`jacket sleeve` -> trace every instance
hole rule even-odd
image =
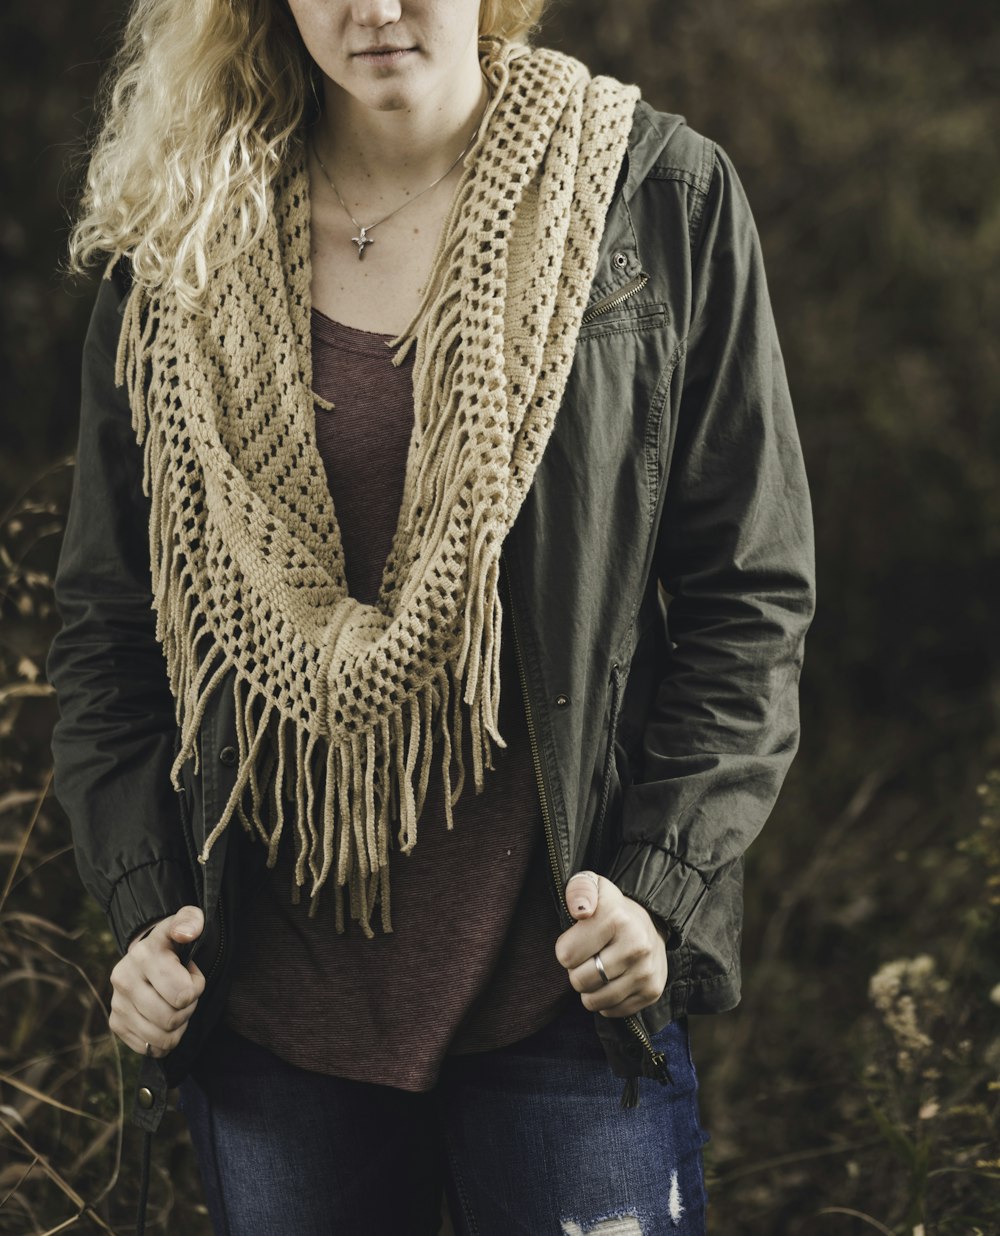
[[[127,279],[118,268],[100,286],[83,351],[79,440],[69,509],[54,582],[55,602],[62,624],[47,653],[46,674],[55,690],[59,714],[52,736],[55,793],[70,821],[77,865],[83,884],[103,907],[122,955],[139,929],[187,904],[197,904],[193,872],[181,821],[181,807],[169,777],[177,730],[163,652],[155,636],[148,543],[149,498],[142,491],[142,452],[131,427],[131,413],[124,390],[114,386],[114,362]]]
[[[670,599],[667,619],[671,649],[644,727],[640,776],[623,794],[621,842],[608,874],[623,891],[671,929],[670,949],[684,942],[694,915],[708,912],[714,885],[742,855],[766,822],[799,741],[798,688],[804,637],[814,611],[813,527],[808,488],[755,225],[741,184],[727,155],[718,146],[692,256],[692,301],[673,453],[656,534],[655,570]]]

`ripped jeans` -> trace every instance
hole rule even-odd
[[[707,1206],[701,1152],[710,1135],[700,1125],[687,1018],[666,1024],[652,1041],[667,1057],[672,1085],[641,1077],[639,1107],[621,1108],[622,1079],[613,1076],[593,1027],[592,1015],[578,1001],[537,1033],[501,1049],[447,1057],[435,1088],[418,1093],[301,1070],[221,1024],[195,1069],[181,1084],[178,1106],[188,1122],[214,1231],[226,1236],[439,1236],[444,1192],[457,1236],[704,1236]]]

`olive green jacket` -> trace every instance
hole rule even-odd
[[[597,270],[557,422],[503,553],[503,600],[521,672],[555,899],[565,927],[571,924],[562,895],[568,876],[587,866],[604,874],[670,928],[668,981],[660,1000],[630,1019],[593,1017],[611,1068],[621,1077],[665,1077],[647,1036],[672,1018],[728,1010],[739,1001],[743,855],[768,817],[798,742],[797,688],[806,631],[814,606],[811,513],[803,464],[756,232],[742,186],[726,153],[682,121],[640,102],[607,222]],[[85,347],[77,470],[54,590],[63,623],[46,661],[61,713],[52,738],[56,792],[70,819],[81,879],[106,912],[121,952],[144,926],[190,902],[204,907],[207,928],[191,950],[209,981],[179,1046],[163,1060],[146,1059],[136,1121],[155,1129],[171,1086],[187,1071],[224,1006],[242,897],[264,874],[264,848],[237,828],[226,830],[203,867],[194,860],[235,782],[232,692],[217,690],[201,725],[199,774],[186,764],[183,793],[174,792],[168,776],[177,741],[174,709],[154,628],[141,460],[124,391],[113,386],[113,363],[128,276],[118,267],[101,285]]]

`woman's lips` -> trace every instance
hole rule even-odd
[[[414,49],[406,48],[383,51],[357,53],[354,57],[362,61],[373,64],[389,64],[397,62],[409,54]]]

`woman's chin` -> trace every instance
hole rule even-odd
[[[376,69],[368,73],[362,71],[353,75],[351,83],[341,83],[341,90],[356,103],[376,111],[391,111],[405,109],[414,105],[426,92],[417,74],[400,70],[393,72]]]

